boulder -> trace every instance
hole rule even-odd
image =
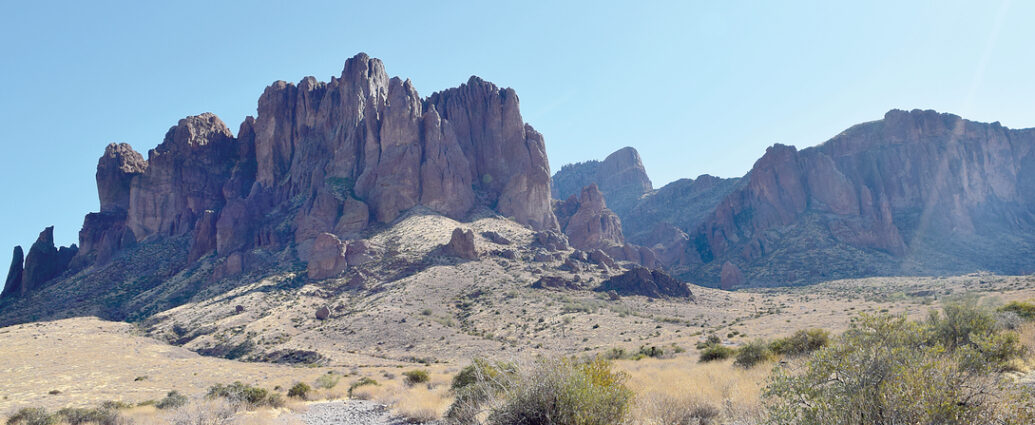
[[[512,241],[505,237],[494,231],[485,231],[480,234],[488,240],[496,244],[503,245],[511,245]]]
[[[367,240],[348,241],[346,251],[346,260],[349,265],[361,265],[370,263],[376,261],[381,258],[382,253],[380,249]]]
[[[582,289],[582,286],[575,280],[566,279],[562,276],[552,275],[544,275],[530,286],[533,288],[538,289],[574,290]]]
[[[538,245],[549,251],[563,251],[570,248],[566,236],[556,231],[550,230],[543,231],[535,232],[535,240]]]
[[[686,283],[679,282],[660,270],[652,270],[642,267],[636,266],[620,275],[609,278],[594,290],[598,292],[608,292],[613,291],[621,296],[638,295],[654,298],[660,298],[664,297],[693,299],[693,295]]]
[[[323,306],[318,309],[317,309],[315,313],[315,317],[319,320],[324,320],[328,319],[330,314],[330,310],[325,306]]]
[[[456,257],[470,260],[474,260],[478,258],[478,254],[475,246],[473,230],[467,230],[460,228],[455,228],[452,233],[450,241],[443,247],[446,254]]]

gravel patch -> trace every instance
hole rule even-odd
[[[411,424],[404,419],[393,417],[387,406],[375,402],[363,400],[346,400],[311,404],[306,412],[300,414],[302,421],[307,425],[394,425]],[[427,425],[437,424],[432,422]]]

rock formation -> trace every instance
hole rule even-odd
[[[6,297],[20,293],[21,289],[24,260],[23,251],[21,246],[15,246],[13,253],[12,261],[10,266],[2,293],[0,293],[0,297]]]
[[[410,81],[388,76],[381,61],[361,53],[346,61],[342,74],[325,83],[308,76],[296,84],[279,81],[268,86],[258,101],[258,114],[243,121],[236,136],[211,112],[182,119],[167,132],[162,142],[144,157],[125,144],[109,144],[98,163],[97,180],[101,211],[87,215],[80,233],[81,250],[70,265],[77,270],[105,263],[136,244],[183,238],[190,244],[183,268],[211,254],[225,261],[216,272],[219,277],[242,272],[253,264],[264,264],[264,253],[287,251],[303,262],[311,262],[319,239],[326,245],[328,233],[342,240],[357,239],[372,224],[392,222],[404,211],[419,205],[455,219],[463,219],[475,207],[488,208],[538,230],[559,230],[551,208],[550,175],[542,136],[522,120],[517,93],[472,76],[466,84],[421,98]],[[39,284],[52,275],[27,267],[28,283]]]
[[[317,237],[313,246],[307,266],[308,277],[313,280],[319,280],[338,276],[347,268],[346,254],[346,245],[334,235],[329,233],[322,233]]]
[[[611,278],[605,281],[594,290],[598,292],[608,292],[613,291],[621,296],[638,295],[654,298],[668,297],[693,299],[693,295],[686,283],[679,282],[660,270],[652,270],[642,267],[635,267],[622,274]]]
[[[591,161],[563,166],[552,178],[552,192],[556,199],[566,199],[570,196],[577,195],[587,186],[595,183],[607,199],[611,209],[622,217],[635,206],[641,196],[652,191],[652,184],[646,173],[638,152],[633,147],[625,147],[611,154],[604,161]]]
[[[576,248],[585,250],[600,249],[616,245],[624,245],[625,241],[622,232],[621,222],[617,215],[608,209],[603,195],[599,190],[596,184],[591,184],[582,190],[581,195],[577,200],[573,196],[559,206],[557,213],[558,219],[571,245]],[[570,215],[566,215],[570,211],[574,212]]]
[[[38,288],[51,279],[59,275],[68,269],[69,264],[79,249],[74,244],[69,247],[55,247],[53,233],[53,226],[44,229],[40,234],[37,240],[31,247],[25,258],[24,267],[21,274],[21,285],[18,295],[23,295],[27,292]],[[17,258],[20,250],[15,250],[15,258]]]
[[[740,269],[735,265],[728,261],[726,261],[722,267],[720,275],[720,289],[729,290],[742,285],[745,283],[745,279]]]
[[[687,251],[691,254],[682,260],[697,281],[720,282],[727,273],[724,266],[730,260],[751,271],[753,284],[807,283],[837,278],[887,274],[963,273],[980,269],[1004,273],[1029,273],[1035,269],[1031,259],[1035,253],[1035,133],[1031,130],[1008,130],[997,123],[987,124],[966,121],[955,115],[916,110],[910,112],[893,110],[881,120],[854,126],[821,145],[801,150],[779,144],[771,147],[739,184],[689,236]]]
[[[475,247],[474,234],[473,230],[467,230],[459,228],[455,228],[452,233],[450,241],[443,247],[445,254],[464,259],[473,260],[478,259],[478,254]]]

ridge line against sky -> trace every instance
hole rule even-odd
[[[8,18],[0,33],[6,56],[0,75],[8,84],[1,99],[3,198],[12,201],[0,214],[0,262],[17,243],[27,249],[45,226],[54,225],[58,244],[74,243],[85,213],[98,210],[94,173],[97,159],[109,142],[126,142],[145,155],[181,117],[210,111],[220,116],[234,132],[246,115],[253,115],[261,90],[277,79],[296,82],[311,74],[324,81],[339,74],[345,59],[361,51],[383,60],[390,75],[411,79],[422,96],[462,84],[471,74],[516,91],[521,98],[524,120],[544,134],[553,172],[567,163],[603,158],[623,146],[636,147],[655,186],[705,173],[726,177],[742,176],[772,143],[811,147],[858,123],[880,119],[888,109],[933,109],[984,122],[999,121],[1010,129],[1035,126],[1034,57],[1027,52],[1035,31],[1027,22],[1035,15],[1035,3],[958,1],[872,2],[856,5],[803,2],[719,4],[675,1],[632,6],[619,2],[565,2],[552,5],[388,2],[375,4],[339,2],[293,3],[263,0],[246,6],[189,1],[160,5],[102,1],[94,3],[7,4],[1,9]]]

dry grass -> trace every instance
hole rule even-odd
[[[378,381],[378,385],[367,385],[356,388],[353,392],[353,398],[374,401],[390,406],[394,414],[418,422],[424,422],[441,418],[452,401],[452,396],[449,390],[452,374],[444,370],[437,370],[431,369],[429,382],[410,386],[405,384],[401,374],[381,370],[376,374],[371,374],[369,377]],[[386,378],[384,374],[391,374],[392,378]],[[348,382],[353,382],[359,379],[353,378]]]
[[[638,361],[620,361],[616,363],[617,368],[629,373],[629,386],[637,395],[632,412],[634,423],[651,424],[669,423],[681,411],[710,407],[716,408],[724,419],[735,421],[753,421],[762,415],[760,393],[772,369],[772,364],[762,364],[750,369],[732,366],[732,361],[700,363],[686,357],[671,359],[646,359]]]

